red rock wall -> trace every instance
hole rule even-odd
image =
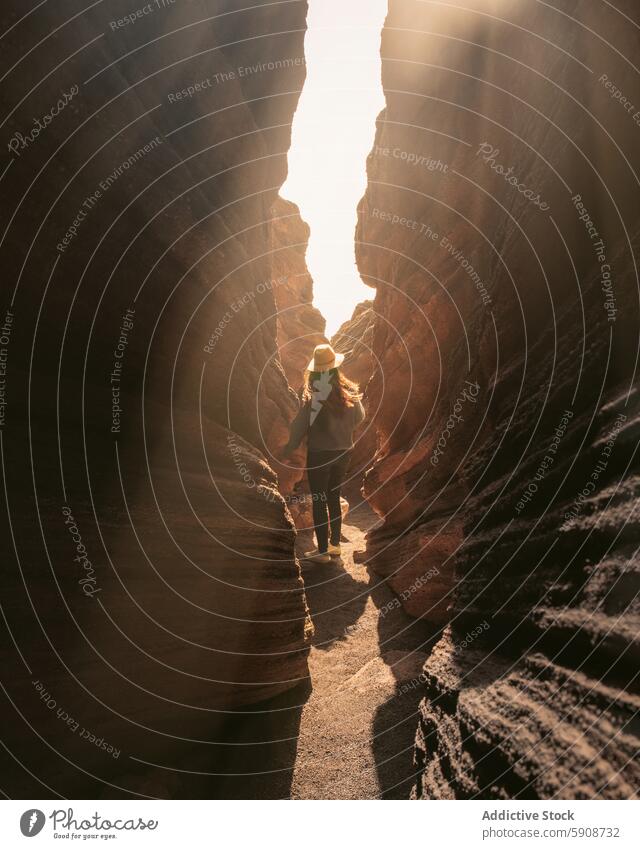
[[[420,708],[416,753],[416,797],[628,797],[637,792],[639,774],[632,758],[639,742],[631,724],[639,703],[633,669],[637,669],[637,431],[636,370],[638,342],[637,218],[638,128],[622,101],[640,103],[632,58],[638,51],[638,31],[622,15],[638,18],[634,3],[619,3],[620,12],[573,0],[557,11],[543,5],[500,2],[437,4],[392,0],[381,47],[387,108],[379,117],[375,146],[368,162],[369,187],[358,212],[357,250],[360,273],[375,288],[373,348],[379,364],[368,387],[369,404],[377,404],[378,454],[363,487],[383,523],[368,536],[367,560],[402,596],[407,611],[433,623],[435,646],[423,672],[427,695]]]
[[[324,333],[326,321],[321,314],[313,305],[313,282],[307,268],[305,259],[310,227],[301,219],[297,205],[279,197],[273,208],[273,270],[277,284],[274,289],[277,311],[279,353],[288,382],[296,392],[302,387],[304,373],[317,345],[328,342]]]
[[[272,255],[284,224],[272,222],[278,189],[285,179],[291,121],[304,78],[303,44],[306,4],[254,4],[244,13],[233,2],[170,4],[127,24],[131,3],[111,1],[82,11],[86,3],[46,4],[15,26],[2,42],[4,141],[30,131],[32,116],[49,114],[62,92],[78,92],[27,148],[2,157],[3,310],[12,314],[1,447],[11,520],[3,519],[2,537],[8,548],[2,579],[2,598],[8,598],[6,645],[19,644],[5,664],[5,729],[23,767],[11,763],[12,795],[101,796],[110,777],[125,792],[117,777],[140,768],[140,761],[175,767],[198,741],[214,741],[227,710],[266,699],[307,679],[305,631],[309,624],[300,573],[293,551],[293,529],[268,454],[297,408],[277,352],[276,304],[272,281],[284,268]],[[121,753],[117,757],[68,730],[65,714]],[[23,2],[3,3],[2,31],[26,14]],[[40,695],[44,690],[58,707],[51,711]]]
[[[356,306],[351,318],[343,323],[331,340],[335,349],[346,354],[343,367],[345,375],[359,384],[367,416],[365,422],[357,432],[350,469],[350,475],[357,479],[362,477],[371,464],[376,450],[376,429],[373,423],[376,410],[369,404],[368,385],[374,368],[373,347],[373,336],[375,324],[375,317],[371,301],[364,301]]]
[[[298,206],[278,196],[272,208],[272,242],[271,253],[273,289],[277,319],[277,344],[279,357],[291,390],[290,394],[295,411],[298,404],[298,394],[302,386],[304,373],[316,345],[327,341],[324,335],[325,320],[313,304],[313,282],[306,266],[306,253],[309,236],[309,227],[300,216]],[[302,486],[306,456],[306,444],[302,445],[291,457],[280,463],[281,453],[289,438],[288,418],[278,417],[267,441],[272,455],[272,464],[278,475],[280,492],[284,495],[297,528],[309,527],[309,523],[301,519],[298,496],[292,500],[291,495],[296,484]]]

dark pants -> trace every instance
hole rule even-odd
[[[335,545],[340,543],[342,518],[340,500],[340,490],[348,469],[350,457],[350,450],[328,451],[308,452],[307,471],[312,500],[314,526],[319,552],[327,552],[330,526],[330,542]],[[329,525],[326,519],[328,511]]]

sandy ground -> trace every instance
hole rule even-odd
[[[298,742],[290,795],[294,798],[407,798],[411,789],[413,773],[413,741],[417,723],[416,710],[423,690],[419,678],[427,653],[428,630],[424,624],[413,620],[393,605],[386,607],[396,597],[360,564],[354,563],[353,552],[364,548],[365,532],[377,518],[366,505],[361,505],[348,515],[343,526],[342,558],[329,565],[303,563],[303,572],[315,633],[309,661],[313,689],[302,710]],[[300,534],[297,551],[311,547],[311,537]]]

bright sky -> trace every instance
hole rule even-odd
[[[314,302],[327,320],[326,334],[330,337],[352,313],[356,303],[373,296],[373,291],[362,283],[355,264],[354,241],[357,205],[366,188],[366,158],[373,145],[376,117],[385,105],[381,84],[380,35],[387,9],[387,0],[309,0],[308,27],[305,40],[307,77],[293,124],[292,143],[288,158],[289,176],[281,191],[282,196],[297,203],[311,231],[307,262],[314,284]]]

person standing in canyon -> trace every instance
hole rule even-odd
[[[303,559],[324,564],[341,554],[340,544],[342,519],[340,498],[342,485],[346,475],[354,442],[353,435],[356,427],[366,418],[358,386],[339,370],[345,356],[335,352],[330,344],[317,345],[306,371],[299,413],[291,424],[289,440],[284,450],[284,456],[289,457],[307,435],[307,474],[312,497],[313,517],[317,548],[305,553]]]

